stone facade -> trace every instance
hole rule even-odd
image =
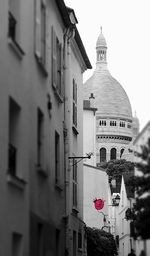
[[[82,93],[83,73],[87,68],[92,68],[75,23],[76,25],[77,20],[74,11],[66,6],[63,0],[49,1],[41,0],[11,1],[1,0],[0,5],[0,22],[1,26],[0,33],[0,109],[0,223],[0,255],[15,256],[23,256],[49,255],[53,256],[68,255],[84,255],[86,250],[85,245],[85,237],[82,200],[83,196],[83,164],[81,163],[75,168],[69,157],[83,155],[83,145],[82,141],[83,131],[82,115],[83,107]],[[73,182],[76,186],[74,190]]]
[[[138,132],[139,126],[136,127],[137,123],[135,119],[133,124],[133,121],[131,105],[127,95],[125,91],[115,78],[112,77],[107,67],[107,46],[106,41],[101,31],[96,44],[96,68],[92,76],[85,82],[84,87],[84,99],[92,101],[92,104],[97,108],[96,115],[96,162],[97,166],[102,162],[112,160],[112,159],[129,158],[130,153],[126,150],[133,141],[133,137],[135,137]]]

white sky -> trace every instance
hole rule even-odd
[[[123,87],[128,95],[132,108],[133,115],[136,114],[140,122],[140,131],[145,126],[150,119],[150,58],[150,0],[92,0],[94,1],[86,0],[64,0],[66,5],[74,9],[78,20],[77,27],[89,58],[93,68],[94,69],[84,72],[84,81],[91,76],[95,68],[96,58],[96,49],[95,51],[96,42],[100,32],[101,25],[103,29],[103,34],[106,40],[108,49],[107,50],[107,56],[108,68],[112,76],[118,80],[118,81]]]

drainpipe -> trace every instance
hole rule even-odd
[[[66,96],[67,89],[67,85],[69,82],[69,74],[68,55],[68,49],[70,42],[70,40],[74,37],[75,27],[71,25],[64,31],[63,58],[64,62],[63,69],[63,75],[64,95],[64,128],[63,126],[64,132],[64,180],[65,200],[65,213],[64,217],[65,223],[65,255],[69,255],[69,209],[69,200],[68,195],[70,194],[69,187],[69,175],[70,171],[69,162],[69,149],[70,151],[69,142],[69,138],[67,122],[67,113],[68,115],[67,106],[67,102],[68,98]]]

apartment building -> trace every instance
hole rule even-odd
[[[66,7],[63,0],[13,0],[1,0],[0,5],[0,51],[1,55],[0,62],[0,141],[1,146],[0,155],[0,192],[0,236],[1,240],[0,255],[15,256],[26,255],[82,255],[86,252],[84,236],[84,225],[82,211],[82,205],[83,193],[82,188],[83,176],[83,169],[82,162],[76,163],[78,157],[83,155],[82,140],[83,136],[82,129],[82,77],[84,70],[92,68],[76,26],[77,20],[73,9]]]

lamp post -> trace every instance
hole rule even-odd
[[[120,199],[120,195],[118,193],[115,198],[112,199],[112,206],[119,206]]]

